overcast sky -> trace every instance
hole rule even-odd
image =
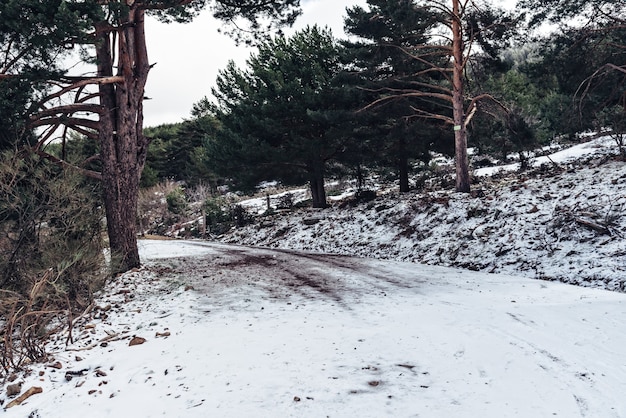
[[[151,70],[146,88],[146,96],[151,98],[144,103],[145,126],[154,126],[165,123],[174,123],[190,117],[190,112],[193,105],[205,96],[210,96],[210,91],[215,82],[218,71],[226,67],[228,60],[233,59],[240,67],[244,67],[246,60],[254,50],[243,46],[237,46],[229,37],[216,33],[221,23],[212,18],[210,11],[206,10],[194,22],[187,24],[162,24],[152,19],[146,23],[146,34],[150,63],[157,63]],[[309,25],[329,26],[336,37],[343,37],[343,22],[346,8],[357,4],[366,5],[365,0],[307,0],[303,2],[303,13],[289,33]]]

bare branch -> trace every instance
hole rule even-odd
[[[480,101],[485,100],[489,100],[495,103],[496,104],[507,113],[511,112],[510,111],[504,104],[491,95],[486,93],[484,93],[479,95],[472,98],[467,108],[471,112],[477,104]]]
[[[60,90],[44,98],[40,103],[42,104],[51,100],[59,97],[75,89],[78,89],[88,85],[99,85],[120,83],[124,83],[124,78],[120,76],[109,76],[105,77],[98,77],[80,78],[79,80],[72,84],[63,88]]]
[[[81,118],[76,118],[60,116],[54,117],[48,117],[41,119],[35,120],[28,125],[32,128],[56,124],[68,126],[72,128],[76,126],[81,127],[97,130],[99,129],[99,122],[94,120],[87,119]]]
[[[381,89],[381,91],[395,92],[400,94],[393,94],[378,99],[372,102],[358,111],[359,112],[370,109],[377,106],[393,100],[396,100],[400,98],[418,97],[421,98],[433,98],[443,100],[448,102],[452,102],[452,98],[447,94],[438,93],[432,92],[428,92],[410,91],[386,88],[385,89]]]
[[[33,121],[47,117],[59,114],[63,114],[68,115],[73,114],[79,112],[88,112],[93,113],[100,114],[106,110],[101,105],[86,103],[75,103],[73,104],[53,107],[49,109],[45,109],[38,112],[30,116],[30,120]]]
[[[440,120],[448,124],[453,125],[454,125],[454,121],[453,118],[443,115],[430,112],[411,106],[411,109],[417,113],[419,117],[430,119]]]
[[[590,91],[593,80],[599,77],[604,73],[613,71],[617,71],[626,74],[626,66],[620,66],[610,63],[606,64],[599,68],[591,75],[580,84],[575,93],[575,97],[581,93],[581,89],[584,85],[582,92],[580,101],[582,102],[589,92]]]
[[[102,174],[98,172],[73,165],[68,162],[39,149],[32,149],[36,154],[56,164],[65,168],[70,168],[76,170],[87,177],[97,180],[102,180]]]

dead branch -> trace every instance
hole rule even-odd
[[[67,126],[72,127],[77,126],[94,130],[98,130],[99,126],[99,122],[95,120],[80,118],[60,116],[54,117],[47,117],[43,119],[39,119],[32,122],[28,125],[32,128],[37,128],[35,127],[50,125],[58,123]]]
[[[58,165],[76,170],[87,177],[97,180],[102,181],[102,174],[98,172],[73,165],[66,161],[52,155],[44,151],[37,149],[32,150],[40,156]]]
[[[394,94],[375,100],[359,110],[359,112],[367,110],[372,108],[380,104],[386,103],[391,100],[395,100],[399,98],[416,97],[421,97],[434,98],[450,102],[452,101],[452,98],[448,95],[440,93],[429,92],[409,91],[387,88],[381,90],[392,93],[397,92],[400,94]]]
[[[43,392],[43,389],[40,387],[32,387],[29,389],[17,398],[10,402],[5,408],[6,409],[19,405],[27,399],[33,395],[38,394]]]
[[[581,225],[606,235],[612,235],[610,229],[605,226],[585,218],[576,217],[575,222]]]
[[[73,90],[89,85],[99,85],[120,83],[124,83],[124,78],[121,76],[107,76],[105,77],[93,77],[81,78],[77,81],[46,97],[39,103],[43,103],[42,104],[51,100],[59,97]]]
[[[453,125],[454,125],[454,121],[451,117],[430,112],[411,106],[411,109],[415,111],[419,116],[428,119],[433,119],[440,120],[448,124]]]
[[[66,349],[66,351],[78,352],[79,351],[87,351],[92,349],[98,346],[103,343],[107,343],[117,341],[128,337],[117,333],[112,333],[96,342],[84,347],[80,348],[74,348],[76,349],[70,348]]]
[[[73,104],[53,107],[48,109],[42,110],[30,116],[30,120],[36,120],[55,115],[60,114],[70,115],[79,112],[87,112],[99,114],[106,110],[100,105],[89,103],[75,103]]]
[[[606,72],[617,71],[626,74],[626,66],[620,66],[610,63],[608,63],[600,67],[579,85],[575,93],[575,97],[581,93],[580,97],[581,103],[590,91],[593,80],[601,76],[601,74]],[[582,93],[580,92],[582,88]]]
[[[69,321],[68,330],[68,336],[66,340],[66,345],[73,343],[72,332],[74,325],[75,324],[82,318],[92,311],[95,306],[95,302],[92,302],[80,315],[75,318],[72,318],[70,313],[70,316],[68,316]]]

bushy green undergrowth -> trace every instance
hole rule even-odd
[[[2,354],[2,368],[17,367],[26,359],[35,360],[44,354],[42,344],[54,318],[83,309],[91,303],[94,291],[103,284],[107,273],[103,252],[103,215],[99,200],[98,186],[77,173],[69,170],[63,170],[32,153],[12,151],[0,154],[0,294],[0,350]]]

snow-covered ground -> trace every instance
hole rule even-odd
[[[470,195],[447,190],[418,191],[405,194],[387,193],[372,201],[359,204],[333,204],[329,209],[279,212],[243,228],[238,228],[219,238],[222,242],[349,255],[459,267],[479,271],[511,274],[626,292],[626,163],[610,157],[618,152],[610,137],[602,137],[533,160],[535,169],[524,173],[510,172],[516,165],[485,168],[476,171],[477,183],[473,185],[474,193]],[[264,199],[246,201],[247,208],[264,208]]]
[[[1,417],[65,418],[80,417],[492,417],[626,417],[626,294],[517,277],[401,262],[333,256],[188,241],[141,241],[141,254],[147,267],[112,280],[96,301],[96,308],[76,322],[73,332],[74,342],[66,346],[67,334],[58,335],[48,347],[53,357],[44,365],[32,365],[27,376],[17,375],[23,392],[34,386],[43,389],[20,404],[0,412]],[[4,407],[10,400],[0,394]]]
[[[52,337],[47,348],[51,355],[45,364],[33,364],[24,372],[4,377],[0,389],[0,417],[62,418],[85,417],[471,417],[626,417],[626,247],[626,164],[609,157],[615,153],[604,137],[550,156],[532,172],[512,173],[507,168],[482,170],[472,195],[433,190],[399,196],[389,193],[368,203],[337,203],[328,209],[279,212],[221,237],[222,242],[141,240],[140,249],[145,267],[112,280],[98,296],[93,309],[74,321],[71,336],[65,331]],[[266,210],[266,198],[243,202],[252,213]],[[7,407],[18,398],[32,388],[35,393],[16,406]],[[297,190],[293,200],[302,199],[307,190]],[[266,246],[252,248],[225,242]],[[581,284],[575,286],[537,278]]]

